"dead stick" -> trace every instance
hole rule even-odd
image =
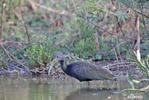
[[[47,10],[54,13],[62,15],[66,15],[69,16],[70,14],[70,13],[64,10],[61,11],[53,9],[54,8],[47,7],[43,5],[36,3],[31,0],[29,0],[29,1],[39,7]]]
[[[119,62],[121,63],[116,63],[107,65],[104,67],[107,67],[119,65],[123,65],[126,64],[124,65],[129,64],[135,64],[135,62]]]

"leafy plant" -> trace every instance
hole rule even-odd
[[[53,50],[56,49],[52,46],[52,42],[51,41],[47,41],[45,42],[41,43],[43,42],[37,42],[36,44],[32,44],[25,52],[24,54],[28,59],[28,63],[33,66],[37,66],[42,67],[48,66],[50,62],[53,57]]]

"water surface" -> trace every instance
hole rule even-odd
[[[10,78],[0,78],[0,100],[129,100],[149,100],[149,92],[131,92],[119,93],[120,90],[130,87],[128,83],[124,81],[122,82],[101,81],[91,82],[90,86],[88,86],[86,82],[82,83],[72,79],[68,80],[42,79],[41,77],[40,79],[34,78],[29,79],[15,78],[16,79]]]

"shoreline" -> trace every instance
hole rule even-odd
[[[1,68],[0,71],[0,78],[1,76],[8,77],[43,77],[48,78],[61,79],[65,79],[69,77],[61,70],[60,66],[54,66],[51,70],[50,74],[48,74],[48,67],[46,68],[38,68],[34,67],[36,68],[29,69],[29,73],[26,69],[21,66],[12,66],[12,65],[7,68]],[[114,66],[110,66],[108,69],[114,74],[118,75],[120,78],[121,79],[126,79],[127,77],[127,73],[130,73],[133,78],[135,79],[139,79],[144,77],[144,75],[140,72],[139,71],[135,65],[121,65],[115,66],[115,65],[114,60],[112,63],[108,61],[102,61],[98,62],[95,62],[96,65],[103,66],[114,65]]]

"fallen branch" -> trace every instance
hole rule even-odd
[[[115,66],[120,65],[124,65],[131,64],[135,64],[135,62],[119,62],[121,63],[117,63],[106,65],[105,67]]]

